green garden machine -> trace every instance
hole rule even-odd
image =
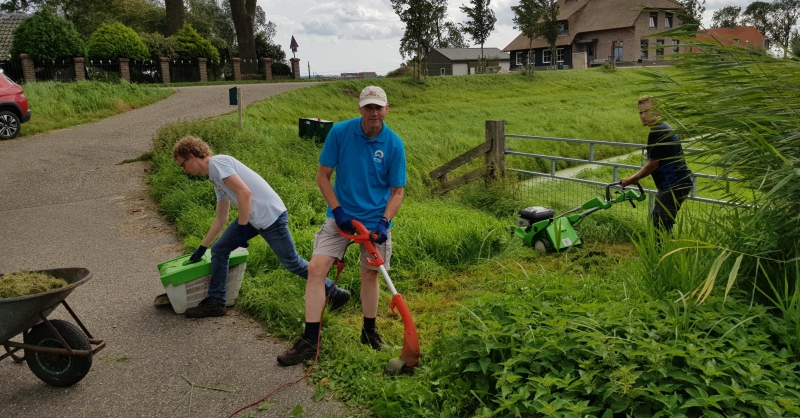
[[[635,201],[644,201],[647,197],[641,185],[637,185],[638,191],[621,186],[620,181],[606,185],[605,189],[605,201],[600,197],[596,197],[583,204],[556,217],[553,209],[543,206],[533,206],[520,210],[515,225],[509,227],[511,234],[522,239],[525,244],[540,252],[560,251],[575,246],[583,245],[574,227],[588,215],[602,209],[610,209],[614,204],[628,201],[635,208]],[[621,193],[612,200],[611,193],[611,187],[621,189]]]

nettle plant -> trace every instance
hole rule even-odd
[[[633,416],[638,417],[788,416],[800,414],[800,367],[790,354],[775,345],[776,337],[768,331],[779,325],[764,308],[713,297],[697,308],[683,302],[641,301],[625,298],[621,288],[609,291],[601,303],[593,297],[575,298],[580,292],[566,285],[547,288],[508,289],[464,307],[461,313],[461,326],[454,335],[437,340],[426,359],[431,363],[419,380],[432,383],[422,390],[409,387],[420,382],[396,382],[374,409],[380,412],[386,404],[400,405],[410,415],[431,416],[434,410],[445,416],[515,417],[524,416],[591,417]]]

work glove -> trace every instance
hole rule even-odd
[[[388,239],[387,228],[389,227],[389,223],[385,219],[381,219],[377,225],[370,233],[370,239],[374,242],[378,244],[382,244]]]
[[[236,244],[237,242],[238,247],[245,248],[249,247],[248,240],[249,242],[248,229],[248,225],[241,225],[237,223],[237,239]]]
[[[332,210],[335,220],[336,225],[344,232],[350,234],[355,234],[355,228],[353,224],[353,218],[348,214],[344,210],[341,206],[339,206]]]
[[[189,262],[191,263],[195,263],[200,261],[207,250],[207,247],[200,245],[197,249],[190,257]]]

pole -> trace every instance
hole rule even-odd
[[[308,65],[308,69],[309,79],[311,78],[310,63],[310,61],[307,62]]]
[[[240,129],[241,129],[243,125],[242,120],[242,102],[241,87],[237,87],[237,97],[238,107],[239,125]]]

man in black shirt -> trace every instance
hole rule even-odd
[[[646,149],[648,161],[637,173],[630,177],[621,179],[622,186],[637,184],[643,178],[651,174],[658,190],[654,209],[651,215],[654,226],[668,232],[672,229],[679,209],[690,193],[693,187],[691,170],[686,165],[681,144],[677,135],[669,124],[659,121],[661,117],[653,107],[656,102],[651,96],[643,96],[638,101],[639,115],[643,125],[651,128]]]

